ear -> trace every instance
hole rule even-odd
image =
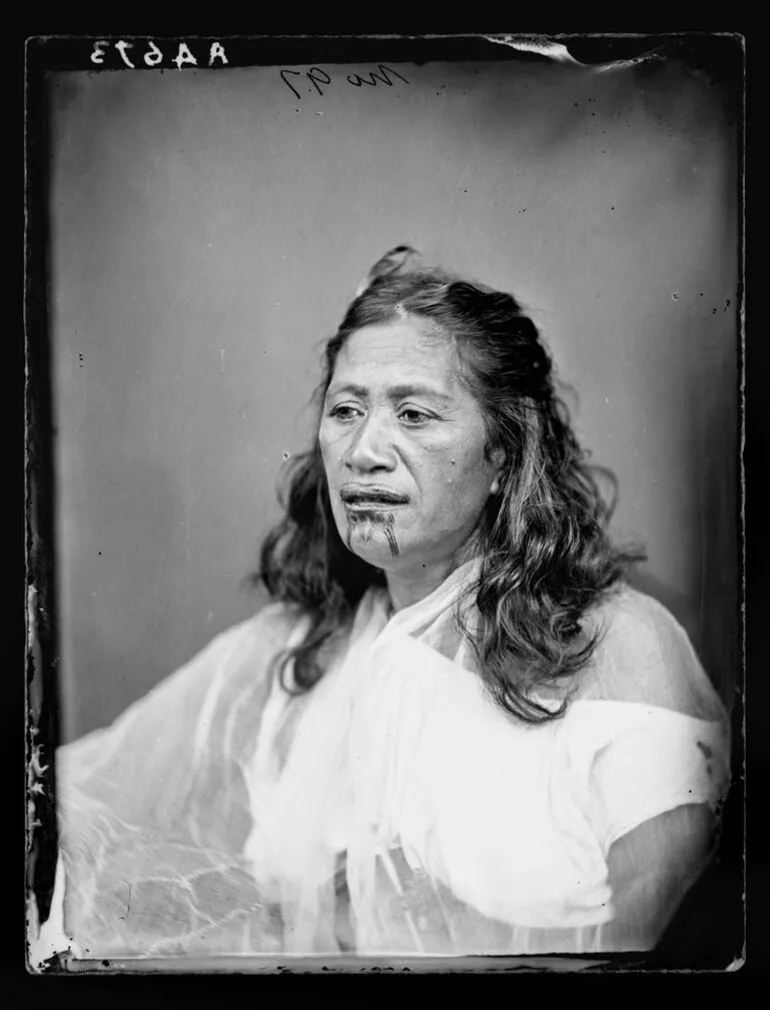
[[[504,449],[500,446],[495,446],[487,448],[487,457],[497,474],[504,468],[506,460],[506,454]]]

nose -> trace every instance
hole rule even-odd
[[[381,470],[390,471],[394,469],[396,464],[395,455],[386,420],[371,413],[358,424],[345,455],[344,462],[352,470],[364,473]]]

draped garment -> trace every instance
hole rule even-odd
[[[473,650],[457,625],[459,607],[471,627],[476,616],[463,594],[477,572],[471,561],[419,603],[390,616],[386,592],[372,588],[359,604],[352,626],[331,651],[327,673],[311,691],[293,697],[276,676],[276,655],[302,638],[306,624],[294,607],[275,603],[226,632],[117,719],[115,723],[60,749],[57,758],[57,798],[60,815],[60,862],[51,928],[80,956],[105,957],[223,954],[333,954],[348,951],[363,955],[587,953],[604,950],[602,930],[614,917],[606,857],[613,842],[655,815],[695,802],[717,809],[729,782],[729,733],[726,714],[681,626],[660,603],[623,585],[615,590],[585,619],[602,634],[591,662],[574,678],[575,693],[564,717],[538,726],[519,721],[494,703],[477,671]]]

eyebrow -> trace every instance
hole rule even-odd
[[[447,404],[451,402],[453,398],[429,386],[417,384],[402,384],[388,388],[387,392],[390,400],[399,400],[414,397],[429,398]],[[361,399],[366,399],[371,391],[366,387],[352,383],[345,383],[331,386],[327,392],[327,397],[349,394]]]

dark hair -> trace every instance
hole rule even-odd
[[[322,405],[341,348],[352,334],[364,327],[390,322],[406,313],[453,341],[463,366],[464,376],[485,417],[490,445],[502,446],[507,456],[500,494],[491,496],[479,528],[481,570],[473,589],[478,615],[474,634],[464,629],[476,652],[480,673],[497,701],[509,712],[529,722],[542,722],[564,712],[566,700],[557,711],[535,700],[534,688],[564,681],[588,663],[598,639],[580,627],[584,614],[642,553],[613,548],[606,532],[611,509],[603,500],[596,479],[599,469],[589,466],[572,430],[566,405],[556,393],[552,363],[534,324],[513,296],[453,277],[444,271],[410,266],[415,251],[400,245],[377,262],[350,306],[338,330],[325,346],[324,375],[316,394]],[[290,463],[284,518],[263,542],[259,579],[274,599],[297,605],[311,620],[303,641],[281,657],[284,672],[293,661],[293,690],[306,691],[324,674],[321,650],[349,621],[366,589],[384,582],[382,573],[347,550],[338,534],[332,513],[317,436],[311,449]]]

